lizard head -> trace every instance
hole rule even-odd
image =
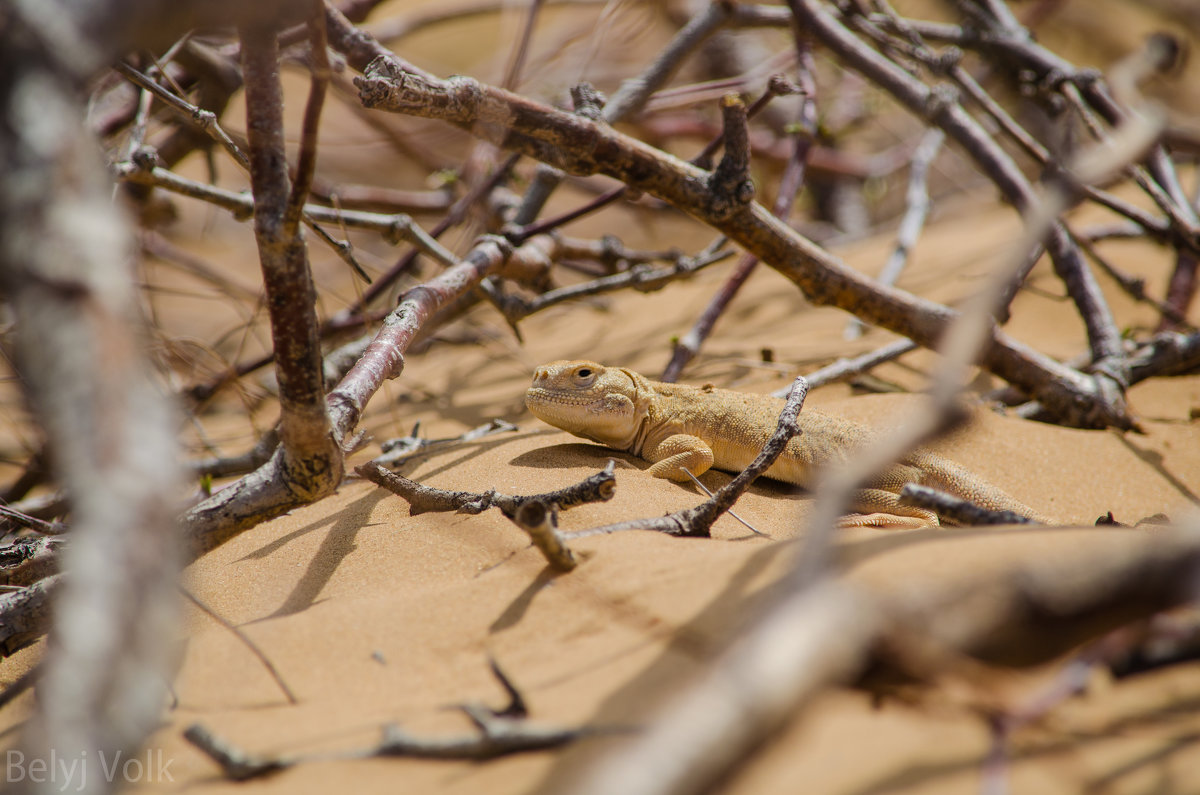
[[[569,433],[620,449],[632,450],[637,440],[646,412],[644,396],[647,389],[640,376],[622,368],[611,368],[594,362],[581,360],[550,362],[536,369],[531,387],[527,390],[525,401],[528,408],[538,418]]]

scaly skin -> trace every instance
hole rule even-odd
[[[637,455],[653,464],[648,470],[655,476],[683,482],[712,468],[739,473],[756,457],[776,427],[784,400],[707,386],[697,387],[652,381],[631,370],[578,360],[552,362],[536,369],[525,403],[537,418],[577,436]],[[991,510],[1008,510],[1047,524],[1053,523],[960,466],[929,451],[918,449],[856,495],[852,508],[866,515],[846,518],[842,525],[904,527],[939,525],[936,513],[898,503],[898,492],[908,481],[943,490]],[[820,466],[841,462],[871,440],[871,432],[855,422],[807,409],[800,414],[801,430],[765,475],[810,489]]]

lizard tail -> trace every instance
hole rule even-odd
[[[922,484],[951,494],[990,510],[1005,510],[1025,516],[1039,524],[1054,525],[1056,521],[1034,510],[1005,492],[980,478],[955,462],[930,453],[925,453],[913,461],[923,471]]]

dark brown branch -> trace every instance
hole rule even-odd
[[[310,0],[311,15],[307,23],[308,30],[311,77],[309,94],[304,113],[295,177],[286,204],[283,221],[285,233],[291,236],[295,235],[313,182],[316,166],[319,123],[330,78],[330,65],[328,59],[323,0]]]
[[[289,185],[285,149],[277,45],[273,28],[242,29],[243,68],[246,84],[247,132],[250,148],[251,176],[255,207],[255,228],[270,318],[281,409],[280,432],[283,472],[289,489],[309,501],[332,491],[340,480],[343,465],[341,451],[334,441],[324,399],[315,294],[305,246],[299,226],[303,195],[294,203],[295,192]]]
[[[965,500],[929,487],[908,482],[900,492],[900,504],[916,506],[930,510],[960,526],[973,526],[1019,524],[1036,524],[1030,518],[1011,511],[987,509]]]
[[[224,477],[244,474],[265,464],[272,456],[279,442],[279,436],[276,429],[271,429],[260,438],[253,448],[238,456],[202,459],[190,462],[189,467],[194,477]]]
[[[755,188],[749,177],[750,151],[746,107],[737,94],[725,94],[721,103],[724,150],[720,161],[708,180],[710,199],[709,216],[719,220],[724,220],[743,210],[754,199]]]
[[[391,54],[389,50],[381,45],[371,34],[356,26],[339,10],[327,2],[325,10],[325,22],[329,45],[338,52],[345,56],[349,65],[354,69],[361,72],[373,60],[378,57]],[[404,61],[406,70],[414,73],[425,74],[420,68]]]
[[[445,490],[425,485],[389,471],[372,460],[355,468],[355,472],[364,478],[400,496],[410,504],[410,514],[415,515],[425,512],[455,511],[470,514],[478,514],[494,506],[511,519],[525,502],[538,502],[546,505],[553,504],[563,510],[585,503],[609,501],[615,493],[614,462],[610,460],[605,469],[575,484],[550,492],[534,495],[507,495],[491,490],[481,493]]]
[[[184,100],[175,93],[164,88],[149,77],[125,63],[119,63],[113,68],[133,83],[154,96],[213,140],[218,143],[243,167],[248,168],[250,164],[245,154],[219,124],[216,113],[203,109]]]
[[[510,703],[499,711],[478,703],[463,704],[458,707],[476,727],[478,733],[459,737],[416,737],[391,724],[384,726],[380,743],[370,747],[336,752],[302,754],[296,753],[271,756],[249,753],[218,737],[201,724],[193,724],[185,730],[184,737],[218,764],[226,777],[238,781],[245,780],[308,762],[353,759],[400,757],[429,759],[485,761],[507,755],[532,751],[554,749],[586,737],[612,733],[617,730],[594,729],[589,727],[563,728],[533,725],[526,720],[527,711],[523,697],[495,662],[491,661],[491,669],[510,697]]]
[[[208,756],[221,767],[223,775],[234,781],[242,781],[288,768],[299,761],[297,757],[280,755],[271,757],[249,754],[215,735],[202,725],[197,723],[190,726],[182,733],[185,739]]]
[[[544,4],[545,0],[531,0],[522,27],[521,34],[510,53],[502,84],[506,88],[515,90],[519,84],[521,73],[524,68],[528,55],[530,42],[540,13]]]
[[[1187,325],[1184,319],[1194,299],[1199,281],[1197,277],[1200,269],[1200,259],[1194,251],[1181,251],[1177,253],[1176,264],[1169,281],[1165,299],[1161,306],[1164,315],[1158,330],[1178,329]]]
[[[1185,334],[1177,332],[1165,331],[1157,334],[1130,356],[1131,383],[1136,383],[1155,376],[1183,374],[1196,371],[1200,366],[1200,330]]]
[[[1185,330],[1191,328],[1184,314],[1180,312],[1167,301],[1159,301],[1146,293],[1144,278],[1133,277],[1119,270],[1100,254],[1091,240],[1076,234],[1068,225],[1068,231],[1084,253],[1103,271],[1118,284],[1121,289],[1137,301],[1152,307],[1160,313],[1163,324],[1169,324],[1173,330]],[[1177,253],[1177,263],[1193,255],[1189,252],[1181,251]],[[1171,293],[1168,288],[1168,300]]]

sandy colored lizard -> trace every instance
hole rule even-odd
[[[776,427],[784,401],[773,397],[716,388],[710,385],[698,387],[652,381],[631,370],[580,360],[551,362],[536,369],[525,403],[537,418],[577,436],[637,455],[653,464],[648,471],[655,476],[683,482],[712,468],[739,473],[755,458]],[[898,492],[905,483],[912,482],[940,489],[989,509],[1014,511],[1042,523],[1053,523],[959,465],[920,448],[857,494],[852,509],[864,514],[843,519],[844,526],[914,527],[939,525],[937,513],[898,503]],[[800,415],[801,430],[765,475],[810,489],[815,483],[815,472],[824,464],[841,462],[871,440],[871,431],[853,421],[806,409]]]

